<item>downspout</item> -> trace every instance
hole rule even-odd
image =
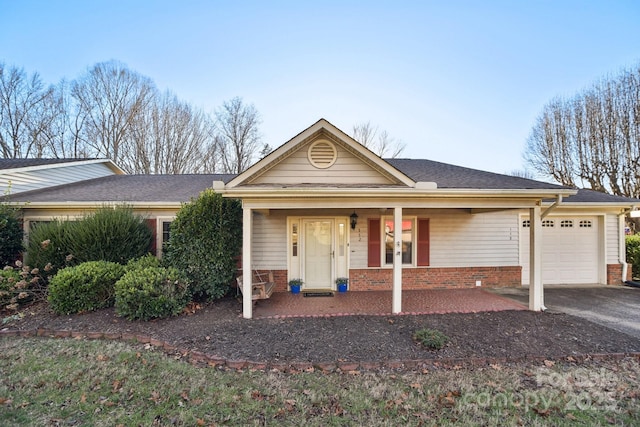
[[[561,204],[563,200],[563,196],[560,194],[558,194],[555,202],[541,214],[541,220],[542,220],[551,213],[551,211],[555,209]]]

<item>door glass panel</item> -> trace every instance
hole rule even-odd
[[[305,247],[304,251],[305,267],[304,288],[330,288],[332,275],[332,221],[310,221],[305,223]]]

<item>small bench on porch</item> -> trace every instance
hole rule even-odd
[[[253,273],[254,280],[252,283],[252,301],[270,298],[275,288],[275,283],[273,273],[270,271],[266,273],[261,273],[257,271]],[[243,288],[243,278],[241,274],[236,278],[237,282],[238,294],[242,294]]]

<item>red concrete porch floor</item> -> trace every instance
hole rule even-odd
[[[275,292],[268,300],[260,300],[254,307],[253,318],[268,318],[324,316],[359,315],[389,315],[392,311],[392,291],[360,291],[356,292],[337,293],[332,297],[305,297],[301,294],[296,295],[286,292]],[[444,289],[442,290],[419,290],[403,291],[402,306],[402,314],[468,313],[490,311],[519,310],[527,310],[526,306],[502,296],[494,294],[482,289]]]

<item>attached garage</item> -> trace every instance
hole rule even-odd
[[[600,266],[599,223],[597,216],[549,216],[542,221],[542,279],[544,284],[594,284],[601,283],[600,274]],[[527,216],[522,216],[520,223],[520,257],[522,265],[522,284],[529,285],[529,236],[530,224]]]

